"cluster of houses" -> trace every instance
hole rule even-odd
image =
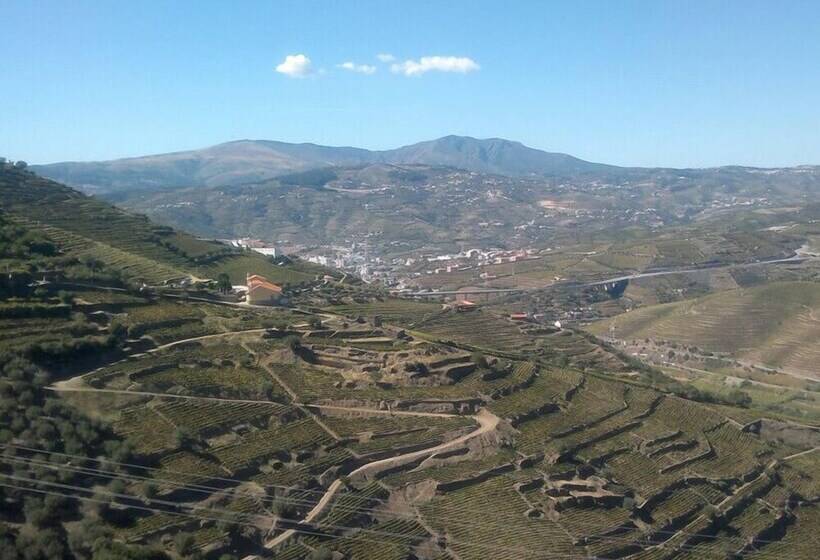
[[[267,256],[276,257],[278,256],[277,249],[262,240],[249,238],[238,238],[240,239],[221,240],[224,242],[233,247],[247,249],[249,249]]]
[[[526,260],[534,260],[542,258],[534,249],[520,249],[512,250],[492,249],[486,250],[474,248],[453,254],[433,255],[422,255],[418,258],[406,258],[402,264],[406,267],[416,267],[415,276],[457,272],[470,270],[483,266],[518,262]]]

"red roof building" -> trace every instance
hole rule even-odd
[[[246,278],[247,292],[247,303],[252,304],[269,304],[274,302],[280,298],[282,293],[282,287],[272,283],[262,276],[253,274],[248,274]]]

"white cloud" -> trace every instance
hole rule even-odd
[[[402,74],[406,76],[419,76],[431,71],[464,73],[479,70],[480,66],[473,60],[467,57],[443,56],[425,56],[417,60],[407,60],[401,63],[396,63],[391,65],[391,71],[395,73]]]
[[[284,74],[290,77],[300,78],[309,75],[312,69],[312,64],[310,58],[303,54],[296,54],[294,55],[287,55],[282,63],[276,66],[276,72]]]
[[[384,63],[390,63],[395,61],[397,59],[392,54],[386,53],[380,53],[376,55],[376,58],[380,61]]]
[[[338,67],[349,71],[365,74],[374,74],[377,70],[375,66],[371,65],[363,64],[357,64],[353,62],[348,61],[338,65]]]

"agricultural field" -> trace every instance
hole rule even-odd
[[[767,416],[698,379],[679,380],[672,369],[660,371],[582,331],[510,316],[521,303],[511,300],[462,313],[444,305],[386,298],[376,289],[323,284],[324,294],[293,275],[294,293],[328,302],[320,306],[253,308],[201,300],[123,281],[121,275],[161,282],[173,275],[223,271],[240,278],[253,256],[211,252],[212,245],[112,208],[99,209],[104,220],[82,220],[102,203],[30,178],[26,189],[12,188],[5,177],[0,225],[0,255],[10,271],[0,279],[0,476],[3,481],[0,547],[36,529],[75,545],[87,541],[177,560],[192,558],[439,560],[591,558],[632,559],[809,557],[816,527],[820,475],[816,429]],[[649,346],[648,337],[678,342],[678,351],[736,361],[760,361],[784,369],[812,368],[813,317],[818,306],[813,283],[795,282],[732,289],[704,298],[635,310],[619,316],[615,329]],[[718,245],[683,238],[636,242],[629,256],[605,244],[592,244],[580,255],[561,254],[561,270],[589,278],[609,269],[699,261],[714,254]],[[738,252],[772,254],[783,248],[765,235],[749,234],[730,237]],[[786,408],[811,380],[769,397]],[[80,219],[50,216],[41,201],[63,206]],[[280,270],[314,277],[318,270],[301,265]],[[592,325],[595,334],[608,335],[611,322]],[[101,558],[130,557],[116,548]],[[761,390],[762,369],[749,375]]]
[[[130,213],[51,181],[22,171],[4,169],[0,178],[0,209],[17,223],[48,236],[61,246],[63,255],[104,265],[129,281],[158,285],[186,278],[193,279],[215,278],[221,273],[227,273],[235,284],[242,282],[248,272],[266,275],[273,281],[287,284],[309,282],[325,270],[311,265],[276,265],[262,255],[238,252],[222,244],[197,239],[168,227],[151,223],[145,216]]]
[[[774,282],[747,288],[737,288],[683,301],[644,307],[594,323],[588,327],[593,334],[610,339],[625,351],[662,368],[669,374],[698,390],[710,392],[731,399],[743,393],[758,410],[816,425],[820,410],[819,405],[817,364],[820,359],[820,345],[815,343],[820,335],[820,284],[808,282]]]
[[[614,325],[615,337],[622,339],[636,339],[648,337],[673,340],[683,345],[690,345],[714,352],[729,353],[761,359],[766,356],[764,362],[774,367],[790,367],[808,372],[813,359],[811,352],[815,345],[808,344],[820,323],[813,319],[820,304],[820,289],[815,283],[775,283],[755,288],[738,289],[711,295],[693,300],[649,307],[632,312],[628,315],[606,320],[590,327],[591,333],[606,334]],[[746,349],[757,347],[756,354]]]
[[[816,500],[815,464],[785,457],[798,451],[781,452],[773,445],[741,430],[725,408],[698,404],[650,389],[579,371],[525,362],[515,363],[508,377],[520,380],[499,391],[483,390],[474,375],[419,391],[411,385],[390,387],[342,383],[348,370],[311,360],[304,351],[292,350],[284,341],[249,341],[246,345],[263,371],[273,372],[285,389],[276,402],[239,404],[157,400],[142,409],[151,411],[155,433],[163,421],[192,433],[196,456],[209,458],[200,468],[204,476],[217,466],[225,473],[271,489],[262,500],[296,518],[308,516],[319,505],[321,496],[340,473],[353,473],[300,539],[274,541],[285,558],[306,558],[324,547],[360,558],[407,558],[411,553],[424,558],[550,558],[552,553],[620,558],[664,544],[663,553],[675,557],[694,551],[749,554],[769,546],[763,536],[783,525],[787,533],[800,527],[793,519],[811,518],[812,506],[800,506],[791,514],[795,496]],[[437,417],[445,401],[481,400],[499,422],[491,433],[446,451],[359,475],[357,467],[438,446],[476,429],[470,414]],[[166,427],[162,449],[144,450],[162,456],[162,470],[192,459],[191,452],[179,448],[173,431]],[[392,400],[410,414],[378,413],[378,403]],[[710,522],[714,510],[731,521],[729,529]],[[704,533],[702,541],[678,538],[678,530]],[[315,347],[324,353],[330,346],[325,341]],[[420,406],[436,398],[436,408]],[[231,425],[248,426],[238,432]]]
[[[355,318],[360,316],[370,318],[379,317],[387,322],[411,327],[438,313],[441,309],[441,304],[427,303],[396,299],[389,299],[384,301],[375,301],[367,303],[342,305],[327,307],[327,311],[336,314]]]

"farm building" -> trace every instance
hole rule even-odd
[[[250,304],[269,304],[274,303],[282,296],[282,287],[272,283],[262,276],[253,274],[248,274],[246,278],[247,292],[246,302]]]

